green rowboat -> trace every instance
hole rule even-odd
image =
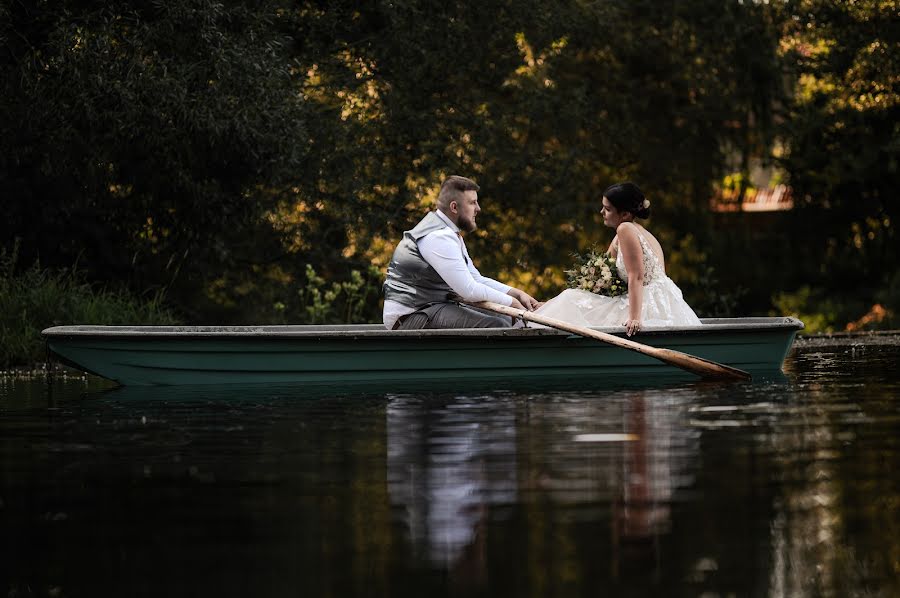
[[[308,384],[361,384],[397,381],[430,383],[460,380],[569,380],[581,377],[693,377],[685,372],[650,357],[593,340],[546,328],[389,331],[380,325],[354,325],[304,326],[172,327],[64,326],[49,328],[41,332],[52,354],[65,364],[126,385],[259,384],[301,383]],[[677,350],[754,373],[780,373],[782,364],[802,323],[795,318],[704,319],[701,327],[648,329],[632,339],[644,344]],[[601,331],[622,335],[621,329],[596,328]]]

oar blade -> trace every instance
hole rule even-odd
[[[661,348],[655,348],[659,355],[672,364],[706,379],[729,380],[751,380],[752,376],[746,371],[723,364],[692,355],[669,349]]]

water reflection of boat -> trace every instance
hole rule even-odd
[[[285,383],[279,384],[220,384],[153,386],[117,386],[79,396],[79,400],[92,399],[138,402],[148,401],[233,403],[249,401],[278,402],[300,400],[341,399],[364,400],[368,398],[379,400],[402,393],[422,395],[422,381],[392,381],[370,383],[326,384]],[[539,378],[453,380],[452,387],[454,394],[490,392],[495,393],[526,393],[530,395],[549,392],[589,393],[594,391],[613,392],[635,389],[661,391],[668,388],[684,387],[686,381],[682,374],[652,376],[648,379],[639,376],[597,377],[588,376],[563,379],[557,377]],[[789,379],[781,371],[756,374],[751,385],[784,384]],[[721,382],[698,381],[691,380],[689,386],[694,389],[721,387]]]
[[[51,352],[65,363],[126,385],[159,385],[248,383],[367,384],[372,382],[489,379],[570,379],[574,377],[620,377],[692,376],[650,357],[592,340],[549,329],[493,329],[389,331],[378,325],[348,325],[344,326],[159,327],[64,326],[45,329],[42,334]],[[802,323],[792,318],[705,319],[703,327],[647,330],[640,335],[641,343],[677,350],[755,373],[778,371]]]
[[[531,401],[526,410],[520,403],[496,395],[427,401],[410,397],[391,398],[386,411],[387,431],[388,490],[395,517],[401,521],[416,553],[433,564],[478,580],[487,563],[479,561],[491,523],[507,516],[511,509],[524,509],[530,525],[539,528],[575,525],[589,511],[596,520],[598,509],[609,526],[613,567],[632,557],[644,558],[657,539],[671,528],[671,504],[675,492],[694,483],[690,471],[699,449],[699,432],[688,425],[690,406],[698,394],[688,387],[687,391],[653,390],[622,391],[605,395],[603,402],[566,395],[560,400]],[[557,533],[532,537],[534,541],[554,543]],[[531,547],[538,553],[556,551],[552,546]]]

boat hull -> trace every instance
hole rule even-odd
[[[50,328],[42,332],[51,352],[65,363],[124,385],[257,384],[305,383],[310,384],[363,384],[373,382],[440,382],[481,379],[568,379],[580,377],[658,376],[691,375],[648,356],[600,342],[548,329],[523,329],[388,331],[376,325],[350,326],[200,327],[131,327],[67,326]],[[672,349],[725,364],[754,373],[779,372],[801,322],[791,318],[706,319],[702,327],[678,329],[650,329],[634,339],[645,344]]]

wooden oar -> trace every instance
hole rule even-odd
[[[674,350],[649,346],[610,334],[571,324],[564,321],[527,311],[506,306],[492,302],[486,301],[469,304],[475,307],[537,323],[585,337],[602,341],[612,345],[644,354],[702,377],[713,379],[726,379],[751,380],[749,372]]]

